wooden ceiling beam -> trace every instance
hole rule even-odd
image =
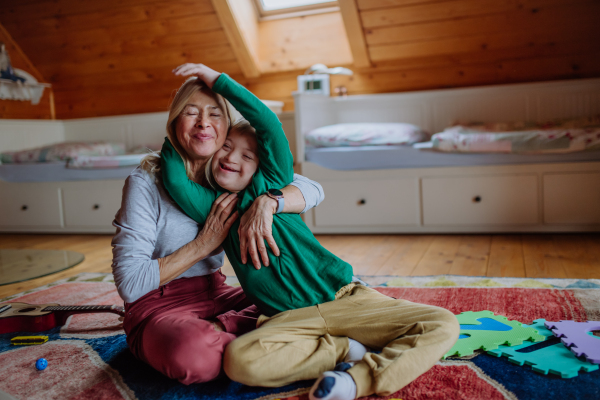
[[[356,0],[338,0],[338,2],[354,61],[354,66],[361,68],[371,67],[371,62],[368,51],[365,37],[359,12]]]
[[[250,78],[260,77],[260,73],[257,44],[257,20],[254,7],[250,2],[252,0],[212,0],[212,3],[242,71],[245,77]]]

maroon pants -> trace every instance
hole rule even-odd
[[[256,320],[260,313],[245,296],[241,288],[226,285],[224,275],[219,271],[210,275],[198,277],[177,279],[162,286],[132,303],[127,303],[124,327],[130,349],[135,356],[170,378],[179,380],[183,384],[205,382],[216,378],[222,372],[222,357],[226,346],[238,335],[255,328]],[[227,332],[217,331],[209,320],[221,320]]]

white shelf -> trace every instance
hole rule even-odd
[[[0,79],[0,99],[5,100],[11,100],[30,101],[34,105],[39,104],[41,98],[43,94],[44,89],[51,86],[50,84],[40,83],[28,83],[16,82],[6,79]]]

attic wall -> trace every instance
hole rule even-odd
[[[600,2],[596,0],[355,0],[360,16],[372,67],[360,69],[347,64],[356,74],[352,77],[332,77],[332,87],[344,84],[350,94],[360,94],[407,91],[593,77],[600,77]],[[260,80],[251,80],[246,83],[260,97],[286,101],[286,111],[294,108],[290,92],[296,88],[295,74],[273,74]]]
[[[57,118],[66,119],[160,111],[166,110],[174,90],[183,82],[171,74],[172,68],[184,62],[201,62],[228,73],[241,82],[261,98],[284,101],[286,110],[293,109],[292,91],[296,90],[296,77],[304,71],[305,67],[278,73],[276,67],[262,66],[266,72],[257,78],[245,79],[210,0],[108,0],[97,2],[82,0],[19,0],[0,8],[0,20],[39,71],[54,87]],[[372,67],[358,69],[350,61],[326,62],[329,66],[343,65],[356,71],[353,77],[332,77],[332,86],[345,85],[350,94],[393,92],[564,79],[600,77],[600,0],[354,0],[358,9]],[[280,36],[260,50],[262,54],[283,54],[286,61],[299,63],[307,48],[293,38],[301,37],[293,29],[301,29],[311,34],[311,46],[327,37],[343,34],[329,26],[316,30],[323,18],[307,16],[299,23],[272,23],[289,29],[289,43]]]
[[[50,90],[46,88],[40,102],[36,105],[32,105],[30,101],[6,100],[0,100],[0,118],[7,119],[51,119],[50,98]],[[34,76],[40,82],[46,82],[18,46],[7,31],[0,25],[0,42],[3,42],[11,60],[11,64],[13,68],[17,68],[27,72]]]
[[[0,8],[0,20],[42,74],[54,85],[57,118],[64,119],[141,113],[167,110],[173,92],[184,81],[171,73],[173,68],[186,62],[202,62],[237,77],[241,72],[209,0],[105,0],[101,1],[71,0],[38,1],[34,0],[19,0]]]

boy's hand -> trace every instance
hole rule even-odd
[[[186,63],[175,68],[172,72],[176,75],[180,76],[184,76],[195,75],[202,81],[211,89],[212,89],[217,80],[221,74],[221,73],[214,70],[208,67],[203,64]]]

